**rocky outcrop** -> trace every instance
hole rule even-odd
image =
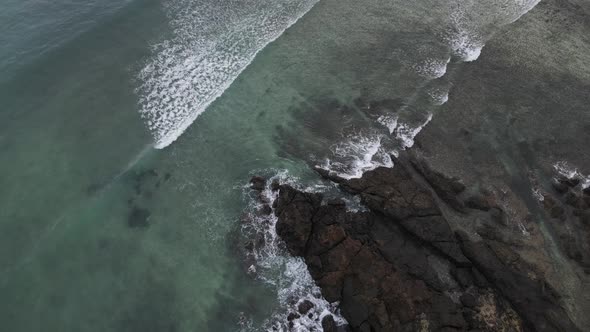
[[[590,187],[584,188],[581,179],[575,177],[569,178],[559,174],[552,181],[552,189],[542,194],[543,198],[542,204],[548,216],[552,230],[556,234],[563,251],[565,255],[581,268],[586,275],[590,275]]]
[[[511,26],[498,32],[486,45],[479,59],[466,64],[449,63],[446,77],[452,83],[447,104],[434,108],[432,120],[415,139],[412,156],[396,160],[394,169],[379,168],[364,174],[361,179],[345,180],[318,170],[326,178],[339,183],[342,189],[361,198],[368,211],[351,213],[341,201],[327,201],[320,195],[303,193],[283,184],[274,211],[278,217],[277,230],[292,254],[304,257],[312,275],[329,301],[340,301],[343,313],[355,331],[436,331],[440,330],[505,331],[590,331],[590,294],[590,189],[583,187],[579,179],[559,177],[551,184],[547,181],[552,165],[561,159],[587,169],[590,158],[584,143],[590,140],[587,106],[590,102],[588,69],[582,64],[588,63],[588,38],[590,27],[588,23],[589,3],[579,0],[549,0],[542,2]],[[321,138],[332,138],[342,127],[334,114],[352,116],[352,107],[331,104],[318,107],[325,122],[309,131]],[[355,100],[355,107],[371,120],[397,112],[406,101],[393,99],[376,102],[364,97]],[[323,139],[316,139],[307,146],[295,146],[289,150],[291,155],[303,158],[325,148]],[[313,137],[296,130],[294,135]],[[547,47],[546,40],[551,40],[555,47]],[[289,136],[284,141],[292,144]]]
[[[429,168],[419,158],[402,156],[393,168],[379,168],[366,173],[359,179],[343,180],[322,171],[323,176],[338,182],[343,190],[358,196],[369,211],[349,212],[341,200],[324,201],[322,195],[302,192],[287,185],[278,185],[279,194],[274,210],[278,218],[276,229],[285,242],[291,254],[303,257],[313,278],[321,288],[323,296],[330,302],[338,302],[353,331],[579,331],[562,306],[560,295],[544,279],[543,274],[521,257],[512,243],[499,234],[477,234],[471,227],[463,228],[464,221],[477,219],[478,229],[489,230],[498,222],[498,213],[503,213],[492,199],[474,199],[459,179],[447,177]]]

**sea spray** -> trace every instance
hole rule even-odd
[[[559,175],[568,179],[572,180],[576,180],[580,181],[582,189],[590,188],[590,175],[585,175],[580,172],[576,167],[571,166],[568,162],[564,161],[559,161],[553,165],[553,167]]]
[[[344,179],[359,178],[366,172],[381,167],[393,167],[393,162],[389,153],[382,145],[382,141],[385,137],[384,135],[374,134],[359,133],[357,134],[349,135],[346,139],[333,145],[331,150],[332,155],[324,160],[324,162],[316,166],[317,167],[331,172]]]
[[[279,307],[265,323],[262,329],[269,331],[322,331],[321,321],[326,315],[332,315],[337,325],[343,325],[347,322],[340,314],[337,303],[330,303],[322,297],[320,288],[316,285],[311,276],[304,261],[301,257],[292,257],[288,252],[285,245],[276,232],[276,224],[278,220],[274,212],[273,203],[278,197],[279,191],[272,188],[273,183],[287,184],[307,192],[324,192],[335,190],[336,186],[317,183],[304,187],[299,179],[289,176],[286,171],[280,171],[271,176],[266,182],[264,189],[260,191],[253,190],[248,186],[244,187],[244,195],[248,205],[242,226],[242,235],[247,242],[246,259],[248,265],[247,270],[250,275],[274,288],[276,292]],[[309,301],[314,305],[305,315],[295,314],[298,310],[297,306],[305,301]],[[251,324],[244,324],[243,331],[259,331]],[[291,320],[286,319],[291,312]]]

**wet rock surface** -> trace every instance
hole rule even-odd
[[[325,298],[332,302],[339,301],[342,313],[354,331],[580,331],[569,316],[560,294],[547,283],[538,267],[523,259],[515,248],[526,244],[507,240],[500,232],[488,234],[487,230],[498,226],[494,214],[505,213],[492,203],[481,204],[487,209],[472,208],[465,202],[471,199],[460,180],[425,170],[423,162],[411,154],[403,154],[392,168],[379,168],[364,174],[362,178],[346,180],[322,174],[339,183],[343,190],[358,195],[370,211],[349,213],[344,205],[325,202],[320,194],[303,193],[287,185],[279,185],[279,196],[276,202],[277,230],[292,254],[303,257],[313,278],[321,288]],[[473,220],[478,219],[479,232],[462,226],[461,220]]]
[[[558,174],[552,182],[552,189],[543,193],[543,199],[542,204],[547,214],[551,228],[556,234],[558,238],[558,242],[566,256],[582,269],[586,275],[590,275],[590,196],[588,188],[584,188],[580,179],[574,177],[570,178]]]
[[[580,178],[558,175],[553,168],[557,161],[567,160],[589,174],[590,157],[586,144],[590,139],[588,104],[590,80],[589,62],[590,8],[587,2],[579,0],[548,0],[540,2],[532,11],[487,41],[479,60],[467,63],[449,63],[447,79],[452,82],[447,103],[433,110],[432,120],[415,139],[415,145],[394,162],[395,168],[380,168],[367,172],[359,179],[344,180],[324,170],[316,170],[324,177],[340,184],[342,190],[359,197],[369,211],[351,212],[341,202],[325,200],[321,195],[301,192],[287,185],[274,185],[280,192],[274,211],[278,219],[276,229],[292,255],[304,257],[311,274],[327,300],[338,303],[352,331],[590,331],[590,269],[590,190]],[[396,112],[404,102],[397,99],[374,101],[369,97],[356,99],[353,108],[329,103],[317,108],[324,114],[353,114],[358,109],[371,119]],[[302,158],[311,151],[323,151],[326,140],[319,139],[309,146],[286,149],[293,156]],[[321,138],[334,132],[329,125],[313,127]],[[331,118],[326,116],[326,122],[336,128],[343,127]],[[325,331],[332,325],[327,317]]]

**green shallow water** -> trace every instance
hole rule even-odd
[[[316,160],[294,148],[298,143],[323,139],[325,144],[312,152],[324,152],[335,141],[324,135],[330,126],[317,100],[333,100],[349,105],[363,93],[372,99],[403,98],[410,107],[408,114],[436,111],[436,106],[427,97],[429,89],[445,89],[449,82],[418,74],[416,68],[433,59],[446,62],[453,51],[440,42],[440,33],[448,27],[451,8],[431,6],[426,0],[414,6],[386,1],[359,2],[323,0],[276,41],[264,49],[224,94],[209,107],[176,142],[161,151],[152,148],[152,138],[138,113],[137,74],[153,53],[150,46],[172,36],[166,11],[158,1],[134,1],[97,20],[98,24],[78,35],[68,35],[67,41],[6,74],[0,82],[0,289],[0,323],[5,331],[226,331],[239,330],[238,319],[243,312],[256,329],[277,310],[276,288],[245,275],[235,248],[240,217],[247,204],[242,191],[250,176],[259,172],[270,174],[285,169],[297,177],[314,178],[307,163]],[[363,118],[351,126],[365,127],[370,121]],[[300,109],[312,111],[301,116]]]

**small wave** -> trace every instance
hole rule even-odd
[[[479,58],[486,41],[494,31],[489,31],[490,27],[496,29],[502,26],[513,23],[537,5],[541,0],[509,0],[507,1],[490,2],[474,1],[462,1],[456,4],[454,10],[451,15],[451,31],[447,39],[453,55],[462,61],[467,62],[474,61]]]
[[[396,130],[396,137],[401,143],[403,149],[411,148],[414,144],[414,139],[420,132],[432,119],[432,113],[430,113],[425,121],[421,125],[413,127],[408,124],[403,123],[399,124]]]
[[[174,37],[153,47],[155,54],[138,75],[140,84],[136,91],[139,97],[140,112],[155,141],[155,148],[164,148],[177,139],[205,109],[227,89],[238,76],[252,61],[258,52],[281,35],[287,29],[312,8],[318,0],[262,0],[242,2],[176,0],[168,3],[165,7],[168,15],[171,19]]]
[[[574,179],[579,180],[583,189],[590,188],[590,175],[585,175],[581,173],[578,169],[570,165],[565,161],[561,161],[554,164],[553,166],[556,171],[560,175],[569,179]]]
[[[396,128],[398,123],[398,116],[394,114],[386,114],[388,115],[383,115],[378,118],[377,121],[388,129],[390,134],[392,134]]]
[[[248,198],[247,222],[242,226],[242,234],[245,238],[257,239],[249,252],[251,264],[248,269],[249,273],[264,282],[276,289],[279,308],[264,324],[263,329],[267,331],[322,331],[321,321],[326,315],[332,315],[337,325],[346,325],[346,321],[340,314],[337,303],[330,303],[322,297],[321,291],[312,278],[303,259],[299,257],[292,257],[286,249],[284,244],[276,232],[276,224],[278,220],[274,213],[273,202],[278,198],[278,192],[271,189],[272,183],[276,181],[283,184],[288,184],[300,190],[308,192],[321,192],[330,189],[321,183],[303,187],[297,179],[288,175],[286,171],[277,173],[267,180],[266,186],[260,195],[253,195],[249,187],[245,187],[245,193]],[[313,307],[304,315],[288,320],[288,314],[297,312],[298,305],[305,301],[313,302]],[[254,329],[251,325],[246,327],[247,332],[260,329]],[[266,213],[260,213],[266,208],[272,209]]]
[[[449,97],[449,92],[448,88],[432,88],[427,92],[429,97],[431,98],[433,103],[438,106],[440,106],[444,104],[448,101]]]
[[[513,14],[512,17],[509,17],[506,23],[507,24],[513,23],[525,14],[527,13],[533,8],[541,1],[539,0],[515,0],[513,4],[514,5],[514,9],[512,11]]]
[[[451,19],[452,31],[448,37],[451,50],[453,56],[465,62],[471,62],[478,59],[484,46],[483,38],[478,31],[478,30],[471,20],[466,17],[468,9],[459,6],[451,15]]]
[[[450,58],[442,59],[427,58],[414,65],[414,69],[417,73],[425,78],[430,79],[434,79],[442,77],[446,74],[447,70],[447,66],[450,61]]]
[[[465,32],[462,32],[457,35],[451,40],[451,47],[454,55],[460,59],[465,62],[471,62],[477,60],[481,54],[484,44],[476,40],[471,36]]]
[[[350,136],[345,140],[332,146],[332,157],[325,159],[323,164],[316,166],[322,169],[329,171],[344,179],[359,178],[366,172],[381,167],[393,167],[393,163],[389,151],[382,147],[383,135],[375,134],[356,134]]]

